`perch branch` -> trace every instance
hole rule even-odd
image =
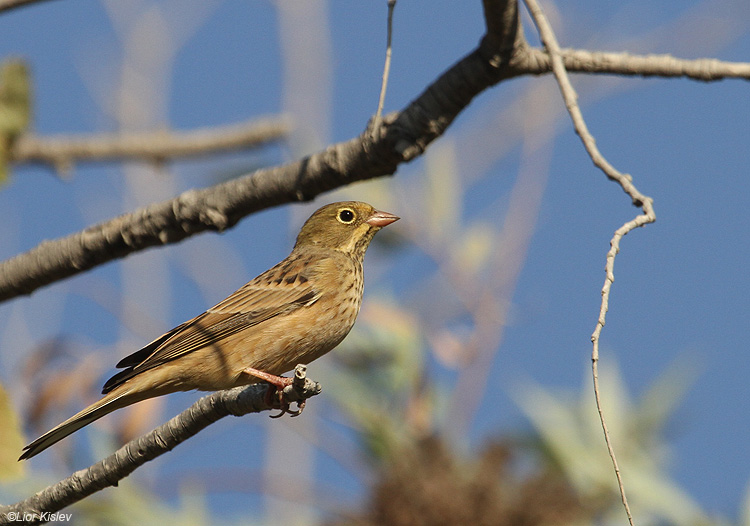
[[[211,424],[228,415],[240,416],[271,409],[266,395],[268,384],[254,384],[249,386],[215,392],[200,399],[189,408],[149,433],[131,441],[110,456],[27,498],[14,504],[0,507],[0,525],[15,524],[14,517],[34,517],[33,521],[24,523],[39,524],[45,522],[44,518],[106,487],[117,486],[118,482],[149,461],[169,451]],[[283,390],[285,401],[300,403],[320,393],[321,385],[306,378],[306,366],[297,364],[294,374],[294,382]]]

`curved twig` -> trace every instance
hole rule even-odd
[[[614,469],[623,505],[630,525],[634,524],[620,469],[601,405],[598,370],[600,335],[605,323],[611,286],[614,281],[614,263],[616,255],[619,251],[619,243],[623,236],[632,230],[656,220],[652,199],[642,194],[635,186],[630,175],[621,173],[608,162],[597,148],[595,140],[588,129],[577,101],[577,95],[570,82],[555,35],[541,8],[535,0],[524,0],[537,27],[550,59],[552,68],[575,129],[594,164],[611,180],[617,182],[631,199],[634,205],[642,208],[643,213],[619,228],[610,242],[610,249],[607,254],[605,267],[606,277],[602,292],[602,300],[595,330],[591,337],[592,345],[592,372],[595,400],[606,444]]]

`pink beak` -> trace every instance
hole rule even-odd
[[[372,214],[368,219],[366,223],[372,226],[380,228],[384,227],[400,219],[399,217],[394,215],[387,212],[379,211],[375,210]]]

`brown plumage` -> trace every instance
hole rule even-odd
[[[332,349],[342,341],[353,325],[360,307],[363,289],[362,263],[366,250],[375,232],[399,218],[360,202],[338,202],[321,207],[305,222],[290,256],[239,289],[214,307],[173,329],[119,362],[116,367],[124,369],[104,383],[103,398],[46,433],[26,447],[19,460],[31,458],[68,435],[110,412],[142,400],[177,391],[197,390],[212,391],[259,382],[259,378],[252,374],[253,368],[276,376],[290,370],[298,363],[309,363]]]

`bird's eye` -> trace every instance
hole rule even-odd
[[[352,210],[347,208],[342,208],[344,209],[339,210],[337,218],[342,223],[346,224],[350,224],[355,220],[355,215]]]

